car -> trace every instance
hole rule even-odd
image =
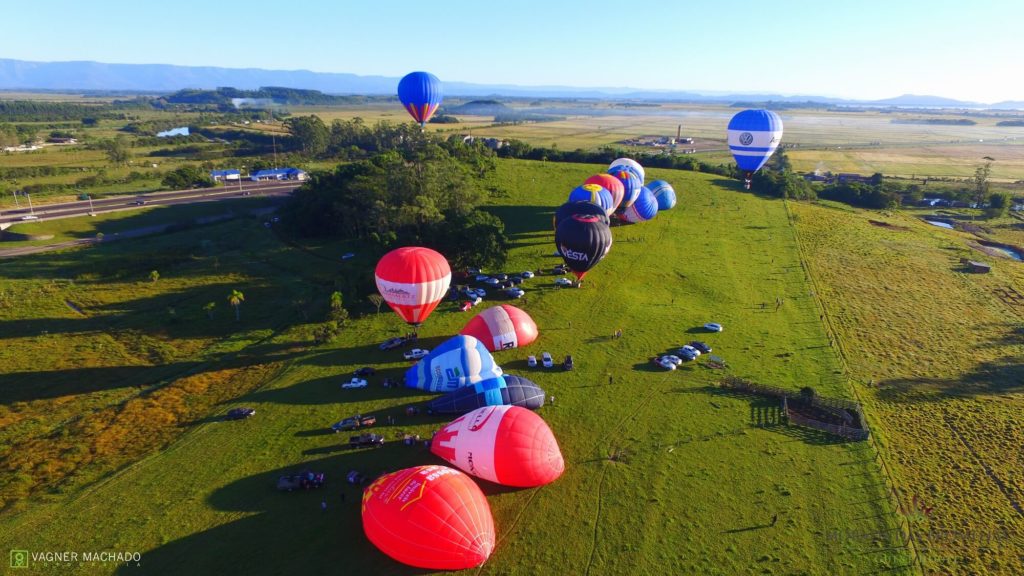
[[[251,196],[251,191],[244,191],[239,195],[244,196]]]
[[[263,223],[265,228],[269,228],[271,227],[271,223],[268,221]]]
[[[226,419],[232,420],[245,419],[255,415],[256,411],[254,408],[246,407],[240,407],[229,410],[226,415]]]
[[[710,322],[704,325],[705,329],[712,332],[719,332],[723,331],[723,327],[720,323]]]
[[[305,490],[322,488],[325,484],[325,474],[321,472],[315,472],[308,470],[304,470],[299,472],[280,476],[276,484],[277,490],[290,492],[299,489]]]
[[[473,305],[478,305],[482,303],[482,297],[478,295],[474,298],[470,300]]]
[[[484,282],[490,279],[490,277],[484,274],[478,274],[475,278],[476,283],[477,282]]]
[[[689,361],[695,360],[696,358],[700,356],[700,352],[696,348],[686,345],[678,350],[679,355]]]
[[[501,274],[497,274],[492,277],[500,282],[502,282],[508,280],[508,275],[503,273],[499,273]]]
[[[574,366],[574,361],[572,355],[566,355],[563,364],[563,369],[567,371],[573,370]]]
[[[537,365],[537,359],[535,355],[529,355],[527,359],[527,363],[528,367],[536,367]]]
[[[553,273],[556,274],[564,274],[568,273],[568,269],[567,265],[563,264],[557,264],[553,269]]]
[[[462,305],[460,307],[460,311],[461,311],[465,312],[470,310],[473,306],[474,305],[472,301],[464,301]]]
[[[20,220],[25,221],[37,220],[40,218],[37,216],[33,215],[29,214],[31,215],[26,215],[21,217]]]
[[[471,275],[479,275],[483,272],[480,268],[476,267],[470,267],[467,269],[467,273]]]
[[[357,415],[352,417],[346,418],[332,425],[331,428],[335,433],[342,431],[348,431],[360,428],[374,425],[376,422],[376,417],[371,415],[367,416]]]
[[[346,480],[349,484],[356,485],[362,485],[367,480],[367,476],[355,470],[350,470],[346,476]]]
[[[707,344],[703,342],[699,341],[693,341],[688,344],[700,352],[700,353],[705,354],[712,352],[712,348]]]
[[[555,280],[555,284],[561,287],[567,287],[572,286],[572,281],[567,278],[563,277],[562,277]]]
[[[525,279],[529,279],[534,277],[534,273],[531,271],[523,271],[525,272],[521,273],[521,277]]]
[[[148,202],[145,200],[141,199],[134,201],[134,205],[140,206],[143,205],[144,205]]]
[[[487,280],[483,281],[483,283],[491,287],[497,287],[499,286],[501,282],[496,278],[488,278]]]
[[[408,360],[417,360],[423,358],[429,354],[429,350],[416,348],[411,350],[404,353],[404,358]]]
[[[362,367],[358,369],[354,372],[354,376],[362,378],[376,374],[376,369],[366,366],[368,367]]]
[[[359,378],[354,376],[350,381],[346,382],[341,385],[342,388],[347,389],[362,388],[367,387],[368,383],[366,379]]]
[[[353,448],[370,447],[380,447],[384,445],[384,438],[382,435],[369,433],[365,433],[355,436],[351,436],[349,442],[349,446]]]
[[[514,275],[509,278],[509,282],[514,286],[517,286],[523,283],[523,278],[522,277],[518,275]]]
[[[395,337],[389,339],[379,345],[380,350],[390,350],[401,346],[406,342],[405,338],[399,337]]]
[[[349,252],[344,254],[343,254],[341,258],[343,260],[347,260],[351,259],[355,257],[355,253]]]
[[[463,288],[459,291],[459,295],[464,296],[462,297],[468,298],[475,299],[476,295],[475,289],[471,288]]]
[[[280,218],[276,216],[274,217],[272,217],[271,220],[274,223],[278,223],[280,220]]]
[[[652,360],[654,364],[662,368],[669,370],[676,370],[677,365],[666,357],[662,356],[663,357],[656,357]]]
[[[505,294],[510,298],[518,299],[523,297],[525,293],[522,289],[514,288],[510,288],[505,290]]]
[[[544,368],[549,368],[553,367],[553,360],[551,354],[548,352],[542,352],[542,364]]]
[[[681,365],[684,361],[678,356],[670,354],[666,354],[663,358],[669,360],[677,366]]]
[[[477,298],[484,298],[488,295],[487,294],[486,290],[482,288],[476,288],[472,290],[474,294]]]

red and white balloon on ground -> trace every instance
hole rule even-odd
[[[527,409],[515,406],[487,406],[472,411],[451,422],[435,434],[431,442],[431,452],[470,474],[502,485],[518,487],[532,487],[544,485],[557,479],[564,472],[564,460],[552,431],[541,417]]]
[[[409,324],[418,327],[431,313],[447,294],[451,279],[451,269],[443,255],[431,249],[423,247],[404,247],[393,250],[382,257],[376,266],[375,278],[378,291],[391,308]]]
[[[500,305],[489,308],[472,318],[460,332],[460,334],[474,337],[485,345],[490,352],[526,346],[537,340],[538,335],[538,329],[536,324],[526,312],[514,306],[508,305]]]

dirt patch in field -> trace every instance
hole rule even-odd
[[[889,223],[871,219],[873,220],[869,220],[869,223],[875,226],[894,230],[905,231],[909,230],[909,228],[905,226],[896,225]]]

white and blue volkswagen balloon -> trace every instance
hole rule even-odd
[[[767,110],[743,110],[732,117],[728,126],[728,145],[740,170],[745,172],[745,187],[749,189],[751,176],[764,165],[780,144],[783,133],[783,123],[777,113]]]

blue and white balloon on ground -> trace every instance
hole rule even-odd
[[[640,180],[642,185],[645,180],[645,171],[642,165],[630,158],[618,158],[608,165],[610,170],[619,167],[624,167],[634,172]]]
[[[432,392],[447,392],[488,379],[501,378],[503,373],[484,344],[472,336],[460,335],[447,340],[436,347],[426,356],[405,372],[405,383],[406,387]]]
[[[765,164],[781,142],[783,131],[783,122],[776,112],[758,109],[740,111],[729,121],[727,138],[729,147],[736,161],[738,168],[745,173],[745,187],[749,189],[751,176]]]
[[[655,217],[658,212],[658,203],[654,195],[647,186],[643,186],[635,202],[622,212],[621,219],[630,223],[636,223],[646,221]]]
[[[567,202],[590,202],[600,207],[604,210],[606,215],[610,214],[615,210],[614,201],[611,192],[596,184],[584,184],[574,189],[569,195]]]
[[[650,183],[648,187],[657,201],[658,211],[672,209],[677,203],[676,193],[673,187],[667,182],[663,180],[657,180]]]

